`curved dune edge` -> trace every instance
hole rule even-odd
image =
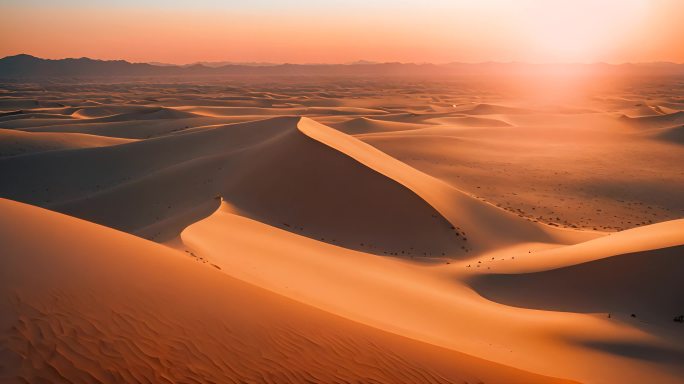
[[[656,378],[663,383],[677,383],[678,377],[659,365],[618,355],[611,349],[601,350],[593,346],[610,345],[616,342],[645,347],[667,344],[667,339],[621,322],[607,319],[605,314],[587,314],[541,311],[505,306],[485,299],[469,287],[466,282],[477,272],[497,273],[499,267],[484,261],[483,266],[492,266],[492,270],[465,267],[475,260],[452,261],[450,265],[426,266],[350,250],[305,237],[242,216],[224,201],[219,209],[211,216],[188,227],[181,234],[182,246],[199,257],[217,265],[228,275],[331,313],[390,332],[500,363],[547,375],[565,377],[584,382],[610,382],[635,383]],[[520,249],[500,250],[495,256],[508,259],[507,263],[516,264],[509,258],[523,254]],[[489,254],[481,256],[481,260],[490,260]]]
[[[0,323],[3,335],[0,351],[3,363],[0,377],[4,380],[48,381],[151,382],[308,382],[357,381],[445,383],[459,381],[497,383],[559,383],[567,381],[543,377],[379,331],[320,311],[231,278],[211,267],[197,262],[165,247],[121,232],[56,213],[3,199],[0,203],[3,212],[0,235],[3,244]]]
[[[684,314],[684,281],[681,277],[681,272],[684,268],[684,246],[679,246],[626,253],[546,271],[518,274],[498,274],[477,276],[470,283],[479,293],[490,300],[518,307],[557,311],[589,313],[610,313],[614,316],[621,315],[625,317],[635,314],[639,319],[660,324],[669,323],[677,316]],[[679,354],[684,358],[684,350]],[[684,243],[684,234],[680,242]]]
[[[630,117],[626,115],[622,115],[619,119],[640,128],[665,128],[672,125],[684,123],[684,111],[678,111],[670,113],[645,116]]]
[[[666,128],[657,129],[657,132],[649,132],[651,137],[667,142],[680,145],[684,145],[684,125],[677,126]]]
[[[471,255],[525,241],[558,244],[578,241],[597,234],[558,230],[536,224],[464,194],[443,182],[422,173],[354,138],[307,119],[285,117],[245,123],[213,127],[95,151],[37,155],[0,164],[15,182],[1,187],[6,196],[31,203],[46,205],[59,211],[133,233],[164,241],[178,234],[182,228],[212,212],[204,208],[216,195],[222,195],[251,217],[317,239],[378,254],[431,257]],[[133,215],[120,216],[120,207],[135,208]],[[102,172],[108,164],[120,164],[117,168]],[[199,206],[198,215],[185,213]],[[303,132],[301,126],[308,124],[314,127]],[[175,151],[180,145],[187,149],[181,152]]]
[[[406,123],[388,120],[378,120],[368,117],[356,117],[347,120],[330,124],[329,125],[340,131],[350,135],[363,135],[386,132],[393,132],[400,131],[421,129],[429,126],[428,124],[412,123]]]
[[[303,134],[297,128],[298,118],[281,117],[246,123],[221,125],[98,150],[53,152],[0,160],[0,168],[10,182],[0,185],[3,196],[46,207],[94,222],[161,241],[177,236],[182,228],[210,214],[216,208],[204,209],[219,194],[234,203],[248,216],[276,226],[350,248],[376,253],[421,257],[459,256],[466,253],[468,244],[460,233],[429,204],[406,187],[346,155]],[[185,214],[199,207],[198,215]]]
[[[620,312],[624,315],[636,313],[654,323],[667,324],[684,309],[680,307],[684,300],[684,281],[680,276],[684,263],[684,220],[674,220],[624,231],[583,243],[534,253],[520,254],[515,264],[509,263],[505,264],[495,260],[488,263],[498,272],[477,274],[468,279],[470,285],[490,300],[518,307],[577,312]]]
[[[649,251],[684,245],[684,219],[663,222],[612,233],[608,235],[577,244],[538,251],[526,252],[519,252],[516,256],[516,263],[496,265],[498,272],[507,273],[524,273],[541,272],[556,269],[630,253]]]
[[[112,122],[126,120],[172,119],[197,117],[198,115],[193,113],[177,109],[159,106],[125,105],[127,106],[101,106],[83,107],[73,112],[70,116],[76,119],[103,122]]]
[[[675,383],[684,376],[684,366],[680,365],[684,358],[684,335],[681,324],[672,320],[684,314],[684,280],[680,277],[684,266],[684,220],[675,220],[625,231],[584,243],[541,252],[535,255],[525,254],[519,257],[517,266],[496,260],[487,263],[498,272],[476,274],[466,277],[465,281],[483,297],[504,305],[538,310],[589,313],[602,313],[608,320],[641,330],[653,336],[650,340],[630,341],[615,339],[599,342],[576,337],[573,342],[616,354],[658,363],[675,376]]]
[[[363,142],[303,116],[297,125],[298,129],[304,134],[350,157],[381,174],[403,185],[415,193],[431,205],[453,225],[464,230],[475,253],[491,250],[524,242],[555,243],[565,244],[576,243],[601,236],[597,233],[576,231],[555,228],[523,219],[511,213],[472,197],[440,180],[423,173]]]
[[[19,155],[57,150],[87,148],[110,146],[128,143],[137,140],[129,139],[113,138],[87,134],[77,133],[47,132],[29,132],[7,129],[0,129],[0,157]]]

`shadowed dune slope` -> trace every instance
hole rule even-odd
[[[468,245],[463,236],[429,204],[403,185],[300,132],[297,128],[298,118],[276,118],[256,122],[215,127],[113,147],[39,154],[0,161],[0,168],[11,183],[0,185],[0,195],[49,208],[129,232],[160,240],[175,236],[185,226],[212,212],[216,208],[214,196],[221,195],[248,216],[310,237],[344,246],[382,254],[408,252],[422,256],[438,256],[463,253]]]
[[[684,125],[676,126],[675,127],[665,128],[658,130],[653,136],[661,140],[675,144],[684,145]]]
[[[421,172],[367,144],[355,138],[309,119],[304,118],[299,121],[299,129],[307,135],[351,157],[370,168],[396,181],[416,193],[444,216],[468,242],[468,250],[479,252],[523,242],[574,243],[597,237],[595,233],[568,231],[554,228],[527,220],[472,197],[440,180]]]
[[[568,259],[564,261],[566,265],[536,272],[477,275],[471,280],[472,287],[488,299],[513,306],[567,312],[638,314],[638,317],[660,322],[670,321],[684,310],[684,281],[681,277],[681,272],[684,268],[684,233],[681,229],[684,221],[680,220],[640,228],[575,246],[536,255],[537,265],[543,265],[544,259],[552,259],[563,263],[564,253],[581,255],[574,263]]]
[[[66,120],[70,121],[72,118],[66,115],[56,113],[36,112],[28,112],[21,110],[2,113],[0,113],[0,122],[5,126],[8,122],[10,123],[13,121],[29,121],[29,122],[43,119],[50,120],[56,120],[61,121]]]
[[[8,127],[15,129],[30,132],[56,132],[89,134],[108,137],[136,139],[146,139],[171,134],[188,129],[202,127],[212,125],[218,125],[236,122],[232,119],[217,119],[206,117],[194,117],[187,119],[183,118],[179,119],[152,119],[142,122],[138,120],[109,122],[99,122],[94,119],[75,119],[71,120],[66,124],[49,120],[43,124],[17,124],[13,127]],[[31,122],[28,120],[24,120],[16,122]]]
[[[586,235],[557,230],[525,220],[471,197],[436,179],[426,175],[352,137],[306,118],[281,117],[253,122],[210,127],[117,146],[42,153],[0,160],[0,170],[10,182],[0,185],[0,196],[45,207],[151,239],[165,241],[175,236],[186,226],[211,213],[216,207],[214,197],[221,195],[246,216],[313,238],[350,248],[381,254],[432,256],[460,256],[472,250],[479,251],[524,241],[573,243],[585,239]]]
[[[364,117],[360,117],[337,123],[331,124],[329,125],[347,134],[351,135],[384,132],[390,132],[419,129],[429,125],[411,123],[406,123],[388,120],[377,120]]]
[[[676,247],[684,244],[684,219],[677,219],[621,231],[580,243],[564,247],[556,247],[544,250],[518,255],[516,265],[500,266],[499,270],[505,273],[524,273],[539,272],[562,268],[630,253],[635,253],[664,248]]]
[[[678,124],[684,124],[684,111],[679,111],[667,114],[635,117],[622,116],[621,119],[637,127],[644,128],[662,128]]]
[[[32,133],[14,130],[0,129],[0,157],[11,156],[57,150],[83,148],[117,145],[131,142],[135,140],[104,137],[86,134],[68,133],[46,133],[40,132]]]
[[[463,110],[462,112],[472,115],[479,115],[502,114],[529,114],[534,112],[534,110],[523,108],[512,107],[494,104],[481,103],[476,105],[471,108]]]
[[[89,119],[100,122],[112,122],[134,120],[174,119],[197,117],[197,115],[193,113],[170,108],[150,106],[96,106],[94,107],[85,107],[74,112],[72,116],[81,119]]]
[[[98,225],[8,200],[1,200],[0,238],[4,248],[0,271],[0,330],[2,334],[0,379],[9,381],[46,382],[277,382],[453,382],[548,383],[561,381],[531,374],[387,333],[334,316],[231,278],[211,267],[197,262],[165,247]]]
[[[447,125],[448,126],[456,126],[472,128],[473,127],[511,127],[512,125],[502,120],[488,118],[469,116],[458,116],[454,117],[441,117],[426,120],[426,123]]]

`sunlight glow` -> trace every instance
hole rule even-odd
[[[0,55],[27,53],[49,58],[76,56],[176,63],[189,63],[199,61],[258,61],[304,63],[320,62],[337,63],[359,60],[445,63],[450,62],[520,61],[525,62],[626,62],[665,61],[684,62],[684,26],[679,19],[684,12],[684,0],[450,0],[302,1],[262,0],[250,2],[203,0],[190,1],[126,0],[122,2],[69,0],[59,3],[43,0],[9,0],[0,4],[0,11],[5,17],[0,26]]]

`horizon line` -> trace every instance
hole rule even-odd
[[[20,56],[28,56],[36,59],[57,61],[62,60],[70,60],[87,59],[95,61],[110,62],[123,61],[132,64],[147,64],[155,66],[171,66],[180,67],[196,65],[207,66],[204,64],[215,64],[261,66],[298,65],[371,65],[393,64],[412,65],[429,65],[440,66],[454,64],[479,65],[492,64],[505,64],[510,65],[514,64],[527,65],[607,65],[611,66],[632,65],[665,64],[676,65],[684,65],[684,62],[662,61],[620,62],[607,62],[603,61],[591,62],[566,62],[558,61],[538,62],[516,61],[460,61],[438,62],[421,62],[381,61],[361,59],[347,62],[279,62],[240,60],[221,60],[213,61],[205,60],[183,63],[182,64],[151,60],[147,61],[135,61],[123,58],[115,59],[98,58],[86,56],[77,57],[75,56],[68,56],[57,58],[48,58],[22,52],[1,57],[0,60]]]

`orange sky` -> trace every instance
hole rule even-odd
[[[0,56],[25,53],[48,58],[79,57],[184,63],[201,61],[344,62],[361,59],[378,61],[441,62],[521,61],[530,62],[630,62],[663,61],[684,62],[684,0],[432,0],[412,1],[406,0],[290,1],[268,0],[239,1],[197,0],[192,1],[126,0],[115,2],[100,0],[66,0],[61,2],[38,0],[5,0],[0,7],[3,16],[0,25]]]

